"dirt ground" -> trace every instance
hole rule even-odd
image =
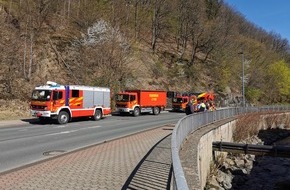
[[[29,106],[29,102],[27,102],[20,100],[6,100],[0,99],[0,121],[3,120],[14,120],[27,118],[31,118],[30,113]]]

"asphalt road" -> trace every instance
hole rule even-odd
[[[74,121],[64,125],[60,125],[53,123],[41,124],[36,120],[27,120],[19,124],[10,125],[8,124],[0,127],[0,173],[38,161],[63,153],[68,152],[92,145],[104,142],[113,139],[135,133],[167,124],[174,124],[186,114],[182,113],[160,112],[162,113],[159,115],[142,115],[138,117],[126,116],[109,116],[99,121],[83,120]]]

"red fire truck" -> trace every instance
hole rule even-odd
[[[188,102],[189,102],[190,98],[191,97],[187,96],[177,95],[177,96],[172,98],[172,111],[184,111]]]
[[[139,116],[141,112],[142,113],[151,112],[155,115],[159,115],[160,111],[165,109],[166,105],[166,98],[167,94],[166,91],[150,90],[127,90],[125,91],[117,94],[116,97],[116,106],[117,110],[120,114],[125,113],[130,113],[134,115],[135,116]]]
[[[197,103],[197,99],[196,95],[199,93],[189,93],[179,94],[179,93],[174,97],[172,99],[172,111],[185,111],[186,107],[186,105],[190,102],[194,105],[198,104]]]
[[[95,120],[100,120],[102,117],[111,113],[110,102],[110,89],[108,88],[87,86],[75,85],[60,85],[54,82],[48,81],[46,85],[38,86],[33,90],[31,100],[31,116],[38,117],[41,122],[47,119],[56,119],[59,124],[65,124],[73,118],[80,117],[91,117]]]

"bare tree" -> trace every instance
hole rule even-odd
[[[164,17],[166,17],[168,13],[166,9],[165,10],[166,5],[165,7],[167,1],[165,0],[154,0],[153,5],[152,25],[152,34],[151,47],[153,52],[155,52],[156,48],[157,39],[159,38],[161,34],[161,30],[164,24]]]
[[[182,58],[186,50],[189,39],[189,24],[191,19],[190,18],[189,13],[191,10],[190,6],[189,1],[185,0],[181,0],[178,6],[178,10],[176,14],[178,15],[177,18],[179,25],[177,32],[178,37],[177,38],[177,50],[180,50],[180,58]],[[180,47],[181,45],[181,49]]]

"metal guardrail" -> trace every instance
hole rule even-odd
[[[236,143],[228,142],[224,142],[218,141],[220,142],[213,142],[212,145],[213,151],[229,152],[236,153],[250,154],[255,155],[264,156],[283,157],[290,157],[290,147],[286,146],[276,145],[262,145],[250,144]]]
[[[227,108],[219,109],[215,111],[206,112],[193,114],[186,116],[179,120],[174,129],[172,134],[171,145],[172,154],[173,174],[173,190],[189,190],[187,183],[183,170],[179,156],[180,147],[188,134],[208,124],[224,119],[236,116],[241,114],[255,112],[283,111],[290,110],[290,106],[264,106],[262,107],[243,107]]]

